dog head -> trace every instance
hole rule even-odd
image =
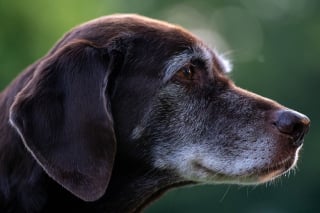
[[[22,137],[24,144],[38,162],[51,177],[71,192],[84,200],[96,200],[105,193],[112,171],[117,144],[117,154],[124,154],[139,159],[143,159],[152,169],[169,171],[180,179],[199,182],[260,183],[273,179],[294,166],[310,121],[306,116],[291,110],[271,100],[246,91],[236,86],[227,75],[231,67],[228,61],[216,52],[211,50],[197,38],[182,28],[166,23],[135,15],[116,15],[105,17],[80,25],[68,33],[56,45],[35,67],[34,73],[23,89],[18,93],[12,106],[10,114],[11,123]]]

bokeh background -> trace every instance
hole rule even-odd
[[[207,42],[207,44],[225,54],[232,59],[234,66],[234,71],[231,75],[235,82],[240,86],[276,100],[281,103],[308,115],[312,121],[311,129],[306,139],[296,171],[272,183],[254,187],[217,185],[191,187],[172,190],[146,210],[147,213],[170,212],[198,213],[215,212],[282,213],[320,212],[320,127],[319,123],[320,109],[320,1],[316,0],[166,0],[93,0],[89,1],[77,0],[38,0],[18,1],[0,0],[0,87],[1,91],[19,73],[27,66],[45,54],[60,37],[71,28],[85,21],[104,15],[115,13],[137,13],[179,24],[190,30]]]

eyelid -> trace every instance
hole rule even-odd
[[[185,65],[186,66],[187,66],[195,68],[196,66],[194,63],[190,62]]]
[[[186,68],[190,68],[194,71],[197,67],[196,65],[190,62],[187,63],[182,66],[181,67],[181,68],[176,71],[179,71]]]
[[[180,71],[184,69],[188,69],[192,72],[194,73],[195,72],[197,68],[195,64],[191,63],[187,63],[181,67],[178,71]]]

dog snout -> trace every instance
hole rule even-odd
[[[310,124],[310,119],[306,116],[302,114],[292,110],[280,110],[275,113],[275,119],[273,123],[280,132],[284,134],[289,135],[293,140],[293,145],[298,146],[302,144],[304,136],[307,132],[309,128]]]

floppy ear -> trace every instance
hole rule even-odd
[[[24,144],[48,175],[76,196],[86,201],[95,201],[103,195],[108,185],[111,175],[116,148],[116,142],[113,127],[113,121],[110,109],[110,105],[106,90],[112,59],[105,50],[96,48],[87,41],[81,40],[63,47],[54,54],[43,61],[36,70],[33,77],[23,89],[17,95],[10,111],[10,121],[22,138]]]

